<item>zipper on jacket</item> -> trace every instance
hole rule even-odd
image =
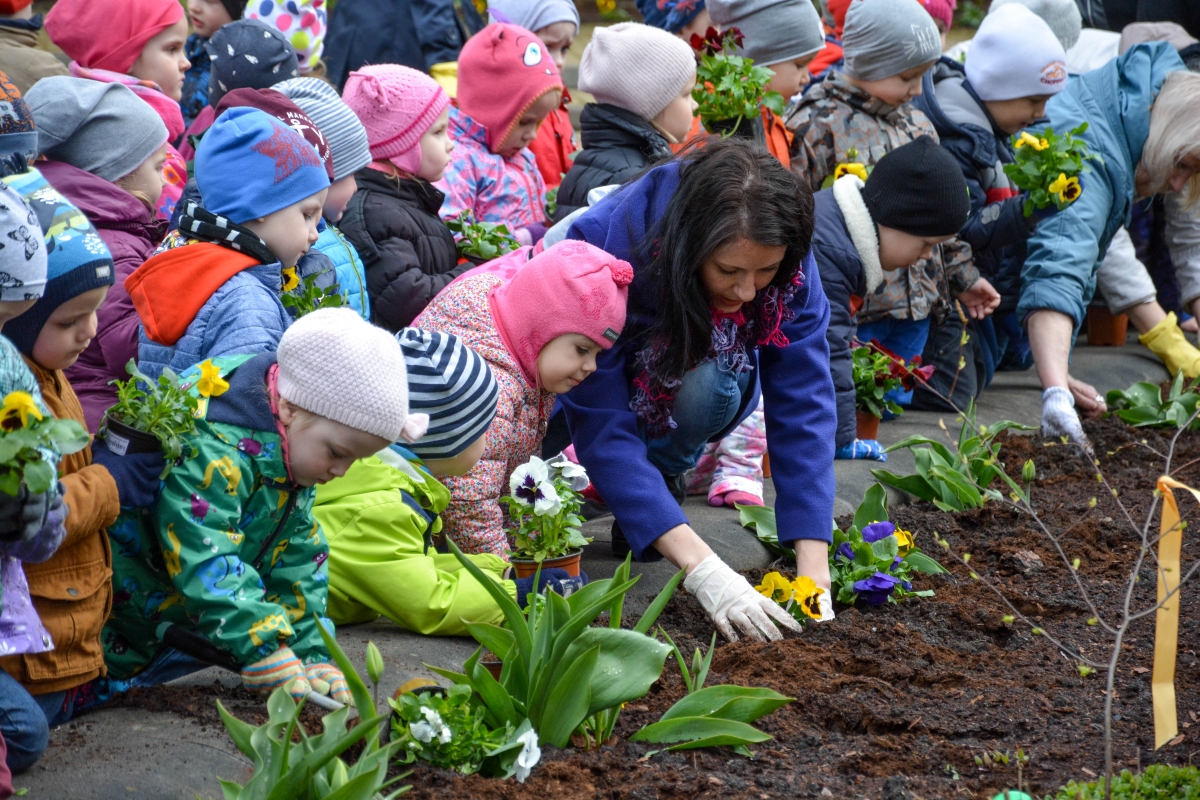
[[[252,563],[253,568],[264,578],[270,573],[264,574],[261,569],[263,560],[273,547],[284,527],[288,521],[296,503],[297,492],[290,489],[283,516],[268,539],[267,539]]]

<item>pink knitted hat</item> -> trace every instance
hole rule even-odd
[[[450,102],[444,90],[429,76],[408,67],[390,64],[363,66],[348,76],[341,98],[357,115],[367,132],[371,156],[377,160],[388,160],[404,172],[416,175],[421,165],[420,139]]]
[[[487,129],[487,145],[494,154],[524,112],[548,92],[565,90],[560,75],[540,39],[533,33],[519,26],[506,23],[492,23],[467,41],[460,53],[458,63],[459,77],[457,101],[459,109]]]
[[[628,287],[634,276],[629,264],[588,243],[568,239],[549,248],[528,261],[511,280],[491,290],[489,299],[492,315],[505,346],[516,358],[526,379],[537,386],[537,359],[542,349],[557,336],[574,333],[586,336],[607,350],[613,346],[625,324]]]

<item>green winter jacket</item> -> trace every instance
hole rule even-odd
[[[418,460],[408,461],[387,449],[382,454],[390,464],[374,457],[355,462],[345,476],[319,487],[313,512],[329,540],[329,615],[338,624],[366,623],[382,614],[408,630],[427,635],[467,635],[463,622],[501,623],[504,617],[492,597],[461,565],[453,555],[438,553],[431,547],[432,536],[441,530],[440,514],[450,502],[450,491],[432,476]],[[515,582],[500,579],[507,565],[498,555],[481,554],[468,557],[516,598]]]
[[[314,489],[294,486],[289,480],[278,433],[265,388],[266,372],[275,362],[274,352],[251,357],[235,356],[211,359],[231,385],[221,396],[200,400],[195,435],[185,439],[185,458],[167,476],[154,512],[142,517],[126,512],[109,530],[114,552],[114,604],[103,638],[110,674],[123,679],[145,667],[161,649],[156,630],[168,621],[198,633],[248,666],[287,644],[304,663],[326,662],[329,658],[316,626],[316,616],[324,616],[328,594],[324,564],[328,554],[327,542],[312,514]],[[195,367],[182,375],[185,384],[199,375]]]

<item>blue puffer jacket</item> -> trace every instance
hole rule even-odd
[[[971,215],[958,237],[971,246],[976,266],[1002,296],[997,314],[1009,313],[1015,309],[1020,295],[1021,268],[1026,256],[1026,243],[1036,224],[1036,217],[1025,218],[1023,211],[1024,197],[1003,171],[1003,165],[1015,161],[1009,136],[998,129],[966,79],[963,64],[944,56],[923,78],[922,94],[912,101],[934,124],[942,144],[958,161],[969,189],[971,200]]]
[[[1136,45],[1103,67],[1080,76],[1071,77],[1066,89],[1048,102],[1047,113],[1054,131],[1070,130],[1086,120],[1091,125],[1082,136],[1091,152],[1104,160],[1090,162],[1090,171],[1082,176],[1083,193],[1072,205],[1041,223],[1028,244],[1028,254],[1022,274],[1022,289],[1017,312],[1019,319],[1038,309],[1050,309],[1071,316],[1078,328],[1096,288],[1096,270],[1117,230],[1129,222],[1134,195],[1134,174],[1149,132],[1151,107],[1168,73],[1186,68],[1175,48],[1164,42]]]
[[[366,287],[366,275],[365,268],[355,248],[337,228],[322,219],[319,229],[319,238],[310,250],[297,262],[298,274],[302,279],[313,274],[324,275],[316,281],[316,285],[326,288],[336,283],[348,307],[352,308],[366,320],[370,321],[370,302]]]

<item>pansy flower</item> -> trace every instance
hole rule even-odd
[[[298,287],[300,283],[298,272],[296,267],[290,267],[282,270],[283,282],[282,287],[282,291],[289,292]]]
[[[1066,178],[1065,173],[1060,173],[1058,177],[1047,187],[1047,190],[1058,198],[1060,202],[1069,203],[1078,198],[1081,193],[1081,187],[1077,177]]]
[[[199,364],[200,376],[196,384],[199,394],[204,397],[217,397],[224,393],[230,388],[230,384],[221,377],[219,368],[209,359]]]
[[[863,541],[867,543],[874,543],[894,534],[895,530],[894,524],[885,520],[872,523],[863,527],[862,532]]]
[[[763,576],[762,583],[754,587],[758,592],[778,603],[785,603],[793,598],[794,590],[793,584],[778,572],[770,572]]]
[[[894,576],[877,571],[874,575],[864,580],[856,581],[853,585],[854,591],[858,594],[858,598],[863,600],[870,605],[884,605],[892,593],[896,585],[901,583],[900,579]]]
[[[821,595],[825,593],[825,589],[816,586],[815,582],[808,576],[800,576],[790,583],[794,594],[804,614],[813,619],[820,620],[822,616],[819,599]]]
[[[29,418],[32,417],[39,421],[43,420],[43,415],[28,392],[14,391],[4,397],[3,405],[0,409],[0,430],[7,431],[14,431],[26,427],[29,423]]]
[[[1028,146],[1037,151],[1043,151],[1049,147],[1049,142],[1044,138],[1036,137],[1026,131],[1021,133],[1020,137],[1014,143],[1014,149],[1020,149],[1023,147]]]
[[[862,163],[843,163],[837,165],[834,172],[834,179],[835,181],[846,175],[854,175],[864,181],[867,179],[868,175],[866,168]]]
[[[898,553],[901,558],[907,555],[915,545],[911,532],[902,529],[896,528],[894,534],[898,543]]]

